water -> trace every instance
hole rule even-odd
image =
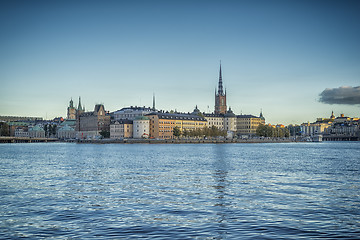
[[[40,238],[59,239],[136,239],[143,238],[176,239],[349,239],[360,238],[360,142],[347,143],[237,144],[205,144],[161,145],[135,144],[131,145],[111,144],[107,145],[50,143],[16,144],[0,144],[0,239],[36,239]]]

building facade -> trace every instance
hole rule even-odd
[[[83,112],[79,114],[78,112],[77,117],[77,127],[76,131],[78,132],[78,138],[95,138],[100,137],[100,132],[105,131],[110,131],[110,115],[106,112],[103,104],[96,104],[93,112]]]
[[[155,111],[153,105],[153,108],[145,107],[132,106],[124,108],[111,113],[111,116],[112,114],[114,120],[118,121],[119,120],[125,120],[123,119],[129,120],[133,120],[137,117],[142,116],[144,116]]]
[[[148,117],[144,116],[137,116],[133,121],[133,138],[139,138],[137,139],[144,138],[149,138],[149,136],[150,130],[149,132],[150,125],[149,127],[150,120]]]
[[[29,129],[29,137],[32,138],[45,138],[45,133],[44,129],[40,126],[39,125],[35,125],[35,126]]]
[[[226,114],[224,114],[224,130],[226,130],[229,134],[230,132],[235,133],[237,129],[237,125],[236,116],[231,109],[230,107]]]
[[[57,131],[57,138],[62,139],[75,139],[76,137],[76,133],[75,129],[71,127],[68,125],[63,125],[65,126],[61,126]]]
[[[224,130],[224,116],[225,115],[221,114],[206,113],[205,112],[204,117],[207,121],[207,126],[211,127],[214,126],[219,129],[222,130]]]
[[[324,139],[328,141],[344,141],[348,140],[355,141],[359,141],[360,139],[360,122],[359,118],[355,118],[345,117],[344,114],[341,114],[340,117],[335,118],[331,125],[326,130],[324,135]]]
[[[197,115],[177,113],[172,113],[154,112],[147,115],[150,120],[150,129],[149,134],[151,138],[162,139],[174,139],[173,132],[173,128],[178,127],[182,131],[189,131],[197,129],[206,127],[207,123],[206,119],[202,117]]]
[[[330,117],[331,118],[317,118],[316,122],[310,123],[304,123],[300,125],[301,133],[302,136],[305,137],[313,137],[319,135],[325,134],[326,133],[328,128],[332,125],[335,119],[333,112],[332,113]]]
[[[246,136],[254,136],[256,135],[256,131],[259,125],[264,124],[265,124],[265,118],[263,117],[257,117],[253,115],[240,115],[236,116],[236,134],[239,136],[245,137]]]
[[[113,121],[110,125],[110,137],[111,139],[115,139],[132,138],[133,136],[133,121],[131,120],[120,120],[116,121]]]

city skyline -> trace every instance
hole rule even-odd
[[[267,123],[300,124],[321,117],[329,117],[332,111],[338,116],[342,113],[350,117],[360,116],[360,15],[360,3],[356,1],[303,1],[299,2],[277,1],[227,1],[223,2],[207,1],[155,2],[137,1],[129,3],[114,1],[101,2],[93,1],[81,2],[47,1],[3,1],[0,10],[0,27],[3,37],[0,41],[0,78],[2,87],[0,93],[0,115],[37,116],[45,118],[66,117],[66,109],[71,98],[77,103],[79,95],[87,110],[92,110],[96,103],[104,103],[106,110],[113,111],[129,106],[151,106],[154,92],[158,109],[191,112],[196,105],[203,112],[214,112],[214,91],[217,86],[220,60],[222,61],[222,78],[227,94],[227,105],[237,114],[250,114],[258,116],[262,108]]]

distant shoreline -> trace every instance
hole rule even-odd
[[[86,139],[76,140],[62,140],[54,138],[40,138],[18,137],[0,137],[0,143],[22,143],[59,142],[67,142],[83,144],[129,144],[214,144],[237,143],[280,143],[297,142],[293,139],[275,139],[239,139],[170,139],[166,140],[154,139],[124,139],[120,140],[116,139],[108,139],[90,140]]]
[[[310,142],[302,140],[291,138],[267,138],[259,139],[261,138],[247,139],[170,139],[166,140],[158,139],[121,139],[100,139],[96,140],[84,139],[62,140],[54,138],[40,138],[18,137],[0,137],[0,144],[3,143],[44,143],[55,142],[68,143],[91,144],[225,144],[234,143],[232,144],[241,143],[281,143]],[[348,139],[348,141],[321,141],[324,142],[355,142]]]
[[[82,144],[86,143],[99,144],[215,144],[238,143],[283,143],[296,142],[292,139],[240,139],[226,140],[204,139],[171,139],[167,140],[147,139],[129,139],[121,140],[105,139],[100,140],[78,140],[75,142]]]

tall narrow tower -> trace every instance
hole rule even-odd
[[[75,120],[76,118],[76,110],[73,104],[73,102],[72,97],[69,104],[69,107],[67,109],[67,119]]]
[[[155,93],[153,93],[153,105],[152,110],[155,111],[156,110],[155,105]]]
[[[226,101],[226,90],[224,93],[222,79],[221,62],[220,63],[219,80],[217,93],[215,89],[215,114],[225,114],[227,110]]]

